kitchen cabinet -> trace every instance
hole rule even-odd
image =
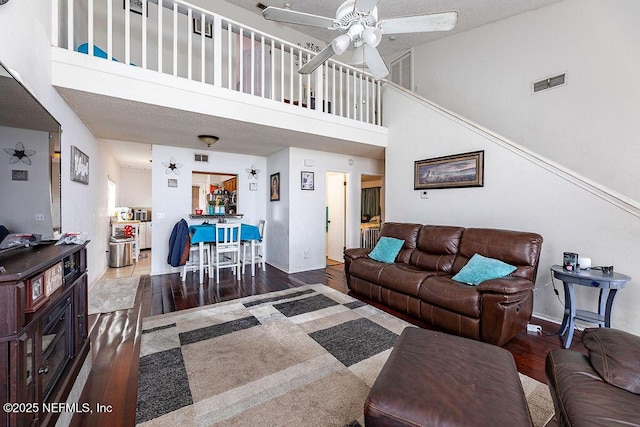
[[[72,386],[89,352],[87,300],[86,246],[82,245],[42,245],[0,255],[0,264],[5,270],[0,276],[0,306],[7,308],[0,312],[0,385],[0,403],[14,405],[15,410],[5,411],[0,419],[0,426],[54,426],[60,413],[46,409],[53,403],[66,401]],[[45,276],[46,301],[31,312],[25,312],[25,301],[33,296],[25,294],[25,281]],[[62,278],[60,287],[49,286],[52,279],[46,272],[61,267]]]
[[[140,250],[151,249],[152,227],[152,222],[144,222],[140,223],[139,230],[139,235],[138,239]]]
[[[237,190],[237,177],[234,177],[227,180],[223,181],[223,188],[229,192],[231,193],[232,192]]]

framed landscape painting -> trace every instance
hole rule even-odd
[[[414,190],[471,187],[482,187],[484,174],[484,151],[477,151],[468,153],[446,156],[435,158],[415,161],[414,172]]]

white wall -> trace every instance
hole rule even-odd
[[[88,246],[88,266],[89,282],[93,283],[105,271],[107,264],[105,249],[108,245],[108,219],[106,215],[106,173],[106,165],[111,157],[106,151],[100,150],[94,137],[64,101],[51,84],[51,44],[50,40],[51,28],[51,2],[46,0],[12,1],[0,7],[0,33],[7,42],[0,43],[0,60],[8,67],[18,73],[24,82],[39,100],[62,125],[61,147],[62,189],[62,232],[75,231],[86,231],[90,233],[91,241]],[[70,145],[74,145],[90,157],[90,169],[89,186],[70,181]]]
[[[151,170],[147,170],[130,168],[121,168],[120,173],[121,184],[118,188],[118,200],[115,206],[142,207],[150,207],[152,204],[152,192],[151,188],[152,176]]]
[[[168,253],[170,235],[175,224],[183,218],[190,223],[201,223],[202,220],[190,220],[192,171],[205,172],[216,172],[228,174],[238,174],[238,212],[244,215],[242,222],[258,225],[258,220],[266,218],[267,183],[268,179],[266,158],[262,157],[224,153],[210,153],[208,164],[194,161],[194,150],[183,148],[153,145],[152,152],[152,184],[153,240],[152,275],[174,272],[179,270],[173,268],[166,262]],[[179,174],[171,173],[167,175],[164,163],[169,163],[171,158],[183,165],[179,170]],[[249,179],[246,170],[253,164],[262,171],[257,179]],[[258,191],[249,191],[249,182],[258,182]],[[179,182],[176,188],[168,187],[168,179],[175,179]]]
[[[636,0],[567,0],[418,47],[414,49],[415,79],[418,93],[435,102],[509,138],[635,200],[640,200],[640,170],[637,166],[640,149],[636,139],[640,131],[640,105],[638,101],[640,94],[640,52],[638,41],[640,37],[640,3]],[[531,83],[563,72],[567,73],[567,85],[532,94]]]
[[[291,194],[290,149],[284,149],[272,155],[267,158],[267,167],[264,174],[266,183],[264,188],[259,187],[257,191],[265,193],[267,221],[267,263],[283,271],[289,271],[290,265],[289,257],[292,231],[290,222],[292,216],[298,215],[298,209],[302,206],[296,206],[295,212],[291,212],[292,207]],[[279,200],[270,202],[270,191],[269,186],[271,174],[280,173],[280,189]]]
[[[288,254],[289,262],[287,271],[291,273],[323,268],[326,266],[326,241],[325,218],[326,172],[338,172],[345,173],[347,177],[346,195],[347,199],[346,216],[347,237],[346,247],[356,247],[360,245],[359,229],[360,219],[361,175],[381,175],[385,171],[383,161],[312,150],[289,148],[289,203],[291,207],[289,222],[290,241]],[[314,171],[315,191],[301,190],[301,171]],[[314,166],[305,166],[305,160],[311,160]],[[273,237],[271,228],[269,239]],[[269,168],[273,167],[270,159]],[[305,251],[309,253],[305,259]]]
[[[385,120],[389,127],[389,144],[387,150],[386,183],[388,190],[386,196],[386,220],[430,224],[456,225],[467,227],[489,227],[536,232],[544,237],[534,299],[534,313],[557,320],[562,318],[563,308],[553,292],[549,270],[551,265],[561,263],[563,251],[569,251],[591,257],[594,265],[614,265],[616,271],[630,275],[633,279],[618,295],[613,309],[612,326],[638,334],[640,329],[637,307],[640,302],[640,266],[637,261],[640,255],[637,242],[640,235],[640,219],[520,155],[518,151],[506,148],[489,135],[464,125],[454,117],[420,103],[410,96],[387,87],[384,91]],[[485,150],[484,188],[472,188],[428,190],[429,199],[421,199],[420,192],[413,190],[413,167],[416,160],[478,150]],[[596,290],[577,286],[578,308],[597,311],[598,296]],[[556,280],[556,284],[562,297],[562,283]]]

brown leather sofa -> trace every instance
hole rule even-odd
[[[426,225],[406,223],[383,223],[380,235],[404,240],[404,244],[394,263],[388,264],[376,261],[368,257],[370,250],[363,248],[345,249],[344,254],[346,279],[350,292],[426,322],[451,333],[501,346],[524,328],[530,319],[533,307],[533,294],[540,252],[543,239],[539,234],[504,230]],[[485,257],[499,259],[518,268],[506,278],[488,280],[475,287],[451,280],[476,252]]]
[[[546,374],[549,387],[556,411],[555,420],[559,426],[579,427],[584,426],[640,426],[640,337],[623,331],[606,328],[594,328],[584,330],[583,342],[588,351],[588,355],[577,351],[561,349],[549,352],[546,361]]]

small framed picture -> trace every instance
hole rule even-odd
[[[253,182],[252,182],[250,183],[249,184],[249,190],[252,191],[257,191],[257,183]]]
[[[177,188],[178,186],[178,180],[176,179],[168,179],[168,187],[173,188]]]
[[[270,201],[279,201],[280,199],[280,173],[275,173],[270,176]]]
[[[12,180],[15,181],[28,181],[28,171],[26,170],[12,170]]]
[[[85,185],[89,185],[89,156],[87,155],[76,147],[72,145],[71,148],[71,164],[70,179]]]
[[[314,190],[314,172],[306,171],[302,171],[301,174],[301,189],[304,190]]]
[[[37,310],[47,299],[45,291],[44,274],[41,274],[25,281],[26,298],[25,305],[25,312],[33,312]]]
[[[142,5],[143,0],[123,0],[123,8],[126,9],[126,1],[130,1],[130,11],[138,14],[142,14],[143,10],[143,3]],[[147,12],[148,14],[148,10],[147,8]]]
[[[198,35],[201,35],[202,29],[202,24],[201,26],[202,19],[194,18],[193,19],[193,32]],[[205,21],[205,37],[210,38],[212,38],[212,24]]]

